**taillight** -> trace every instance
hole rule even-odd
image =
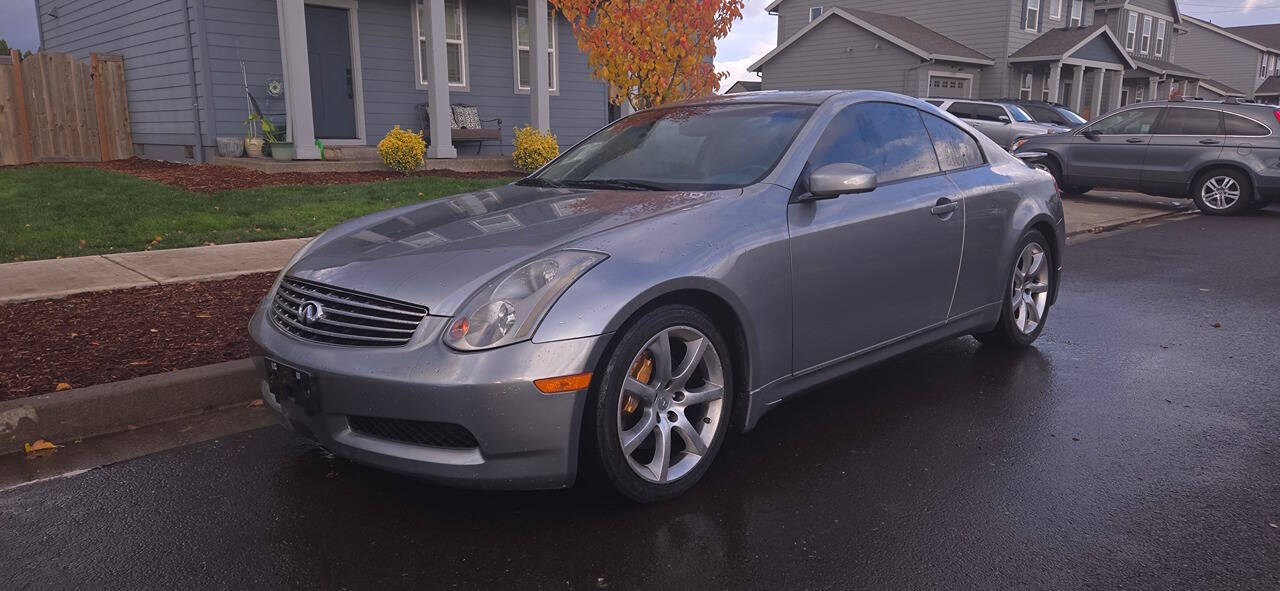
[[[1280,109],[1276,109],[1278,110],[1273,111],[1273,114],[1277,120],[1278,123],[1280,123]]]

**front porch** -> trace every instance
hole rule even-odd
[[[1166,100],[1177,97],[1197,97],[1199,93],[1199,85],[1203,76],[1198,73],[1170,62],[1142,57],[1134,57],[1136,68],[1126,74],[1124,92],[1127,104],[1147,101]]]
[[[1050,30],[1013,53],[1009,60],[1014,75],[1009,94],[1014,96],[1062,104],[1089,120],[1122,105],[1122,89],[1125,72],[1137,66],[1104,23],[1083,27],[1069,27]]]

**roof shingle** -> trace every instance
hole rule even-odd
[[[1223,27],[1223,29],[1234,34],[1244,38],[1269,47],[1280,49],[1280,24],[1263,24],[1259,25],[1252,25],[1232,27]]]
[[[932,54],[944,56],[964,57],[981,60],[990,60],[990,57],[904,17],[896,16],[856,9],[843,8],[844,11],[893,36]]]

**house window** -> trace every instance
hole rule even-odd
[[[1155,48],[1155,56],[1162,56],[1164,52],[1166,26],[1166,22],[1160,19],[1157,23],[1157,28]]]
[[[1045,102],[1049,102],[1050,98],[1050,93],[1049,82],[1047,78],[1044,87],[1043,85],[1042,94],[1042,98],[1041,100]]]
[[[1266,77],[1267,69],[1267,55],[1264,53],[1260,55],[1260,59],[1258,77],[1261,78]]]
[[[1128,15],[1127,25],[1125,41],[1126,49],[1130,51],[1134,51],[1136,42],[1138,19],[1138,14],[1135,12],[1129,12]]]
[[[1134,103],[1140,103],[1144,101],[1144,96],[1145,90],[1141,85],[1135,90],[1135,96]]]
[[[823,7],[819,6],[809,8],[809,21],[811,22],[819,18],[823,13]]]
[[[1130,104],[1129,97],[1129,89],[1121,89],[1121,95],[1120,106],[1124,106]]]
[[[1062,6],[1063,0],[1050,0],[1050,18],[1057,20],[1061,20],[1062,16]]]
[[[1025,31],[1037,31],[1040,19],[1039,17],[1040,11],[1041,0],[1027,0],[1026,8],[1024,14],[1024,21],[1023,26]]]
[[[1071,7],[1071,12],[1069,26],[1082,26],[1082,12],[1083,0],[1072,0]]]
[[[466,86],[467,80],[465,41],[465,15],[461,0],[444,0],[446,44],[446,62],[447,78],[450,86]],[[419,48],[419,85],[427,85],[427,61],[429,57],[428,29],[425,13],[424,0],[417,0],[417,15],[414,26]]]
[[[1032,91],[1033,79],[1033,73],[1031,70],[1027,70],[1023,73],[1020,91],[1020,98],[1026,100],[1030,100]]]
[[[1143,16],[1143,28],[1141,42],[1141,53],[1148,54],[1150,49],[1151,32],[1153,21],[1151,16]]]
[[[517,87],[521,90],[528,90],[530,86],[531,67],[530,62],[530,41],[528,25],[528,6],[515,6],[515,36],[517,56],[516,62],[517,76]],[[549,77],[548,86],[551,91],[557,90],[558,72],[557,73],[555,12],[548,8],[548,41]]]

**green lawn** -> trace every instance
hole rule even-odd
[[[57,165],[0,169],[0,262],[144,250],[148,248],[169,248],[311,236],[346,219],[397,206],[502,184],[514,179],[464,179],[417,177],[364,184],[317,186],[279,186],[201,194],[115,172]]]

